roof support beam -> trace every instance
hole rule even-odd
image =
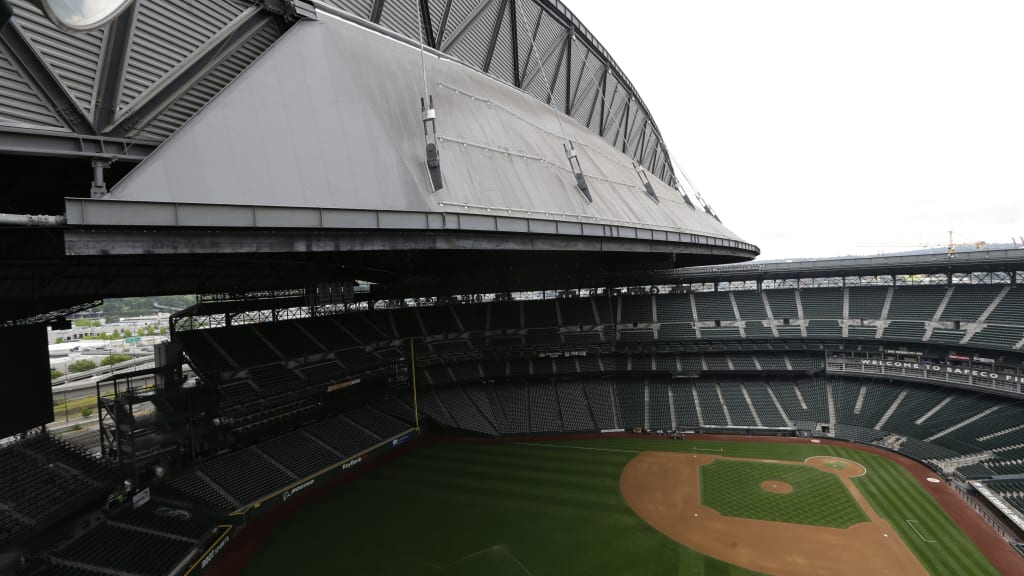
[[[445,39],[442,45],[441,50],[445,52],[449,51],[451,47],[476,21],[491,5],[496,0],[485,0],[477,5],[470,14],[466,16],[457,29],[453,31],[450,37]]]
[[[106,133],[121,137],[130,137],[174,101],[177,97],[220,60],[231,55],[234,49],[274,17],[258,8],[254,7],[233,22],[233,27],[226,29],[203,47],[194,57],[184,63],[160,85],[152,90],[131,112],[117,121]]]
[[[499,36],[502,25],[502,17],[507,7],[509,0],[501,0],[501,4],[494,22],[486,56],[483,66],[483,71],[489,73],[492,60],[497,41]]]
[[[429,4],[429,0],[419,0],[419,7],[423,29],[425,43],[432,48],[436,48],[435,36],[432,24]]]
[[[519,45],[518,24],[516,0],[510,0],[509,15],[511,29],[512,45],[512,53],[514,73],[513,77],[515,87],[521,88],[521,72],[519,54]]]
[[[146,158],[158,146],[156,142],[114,138],[100,136],[38,130],[26,130],[0,127],[0,153],[22,155],[76,158],[101,158],[138,162]]]
[[[95,110],[95,125],[101,133],[113,123],[117,110],[117,104],[126,65],[128,51],[136,20],[137,5],[133,4],[108,27],[104,35],[103,55],[100,66],[100,76],[98,84],[97,103]]]
[[[0,40],[30,77],[58,114],[73,131],[85,134],[95,134],[91,120],[86,117],[62,84],[53,74],[37,52],[26,39],[15,22],[11,21],[0,30]]]
[[[447,27],[447,23],[450,15],[451,7],[453,0],[447,0],[442,15],[437,34],[436,41],[434,48],[437,48],[443,42]]]

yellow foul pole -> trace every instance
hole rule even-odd
[[[416,381],[415,358],[414,339],[410,338],[411,373],[414,396],[414,406],[415,428],[418,435],[420,432],[419,416],[418,405],[418,401]]]

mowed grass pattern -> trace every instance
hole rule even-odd
[[[618,484],[622,468],[635,454],[647,449],[693,451],[692,441],[623,438],[534,444],[468,444],[444,442],[417,447],[401,457],[290,516],[273,533],[244,572],[248,575],[323,574],[475,576],[484,574],[498,576],[591,575],[748,575],[752,572],[691,551],[653,529],[633,513],[620,494]],[[887,518],[934,576],[996,576],[998,572],[903,468],[882,458],[850,449],[799,443],[761,443],[698,442],[700,448],[718,450],[725,456],[801,461],[812,455],[833,455],[860,462],[868,468],[868,475],[853,480],[877,511]],[[913,518],[935,544],[924,543],[904,520]]]
[[[618,489],[621,470],[636,453],[508,444],[470,444],[445,442],[419,447],[295,514],[279,527],[247,568],[246,575],[321,574],[477,576],[644,575],[746,576],[756,574],[689,550],[649,526],[631,510]]]
[[[732,460],[718,460],[700,467],[702,505],[711,507],[726,516],[837,528],[846,528],[869,519],[837,476],[808,466]],[[772,493],[764,490],[760,485],[766,481],[782,481],[792,486],[793,492],[786,494]]]

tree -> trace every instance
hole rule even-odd
[[[69,373],[77,373],[87,371],[96,368],[95,362],[86,359],[82,359],[74,362],[68,365],[67,369]]]
[[[159,334],[162,335],[166,335],[167,333],[167,328],[163,326],[161,326],[159,330]]]
[[[101,360],[100,364],[103,366],[107,366],[120,363],[132,359],[132,356],[128,355],[120,354],[114,354],[106,357]]]
[[[92,327],[98,327],[102,326],[102,322],[99,320],[94,320],[91,324]]]
[[[64,374],[58,370],[54,369],[50,369],[50,374],[51,380],[59,378],[63,376]]]
[[[64,338],[62,337],[57,337],[55,341],[56,344],[60,344],[64,343]]]

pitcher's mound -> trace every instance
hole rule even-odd
[[[787,494],[793,491],[793,486],[785,482],[777,481],[769,481],[771,480],[760,483],[762,489],[768,492],[782,494]]]

